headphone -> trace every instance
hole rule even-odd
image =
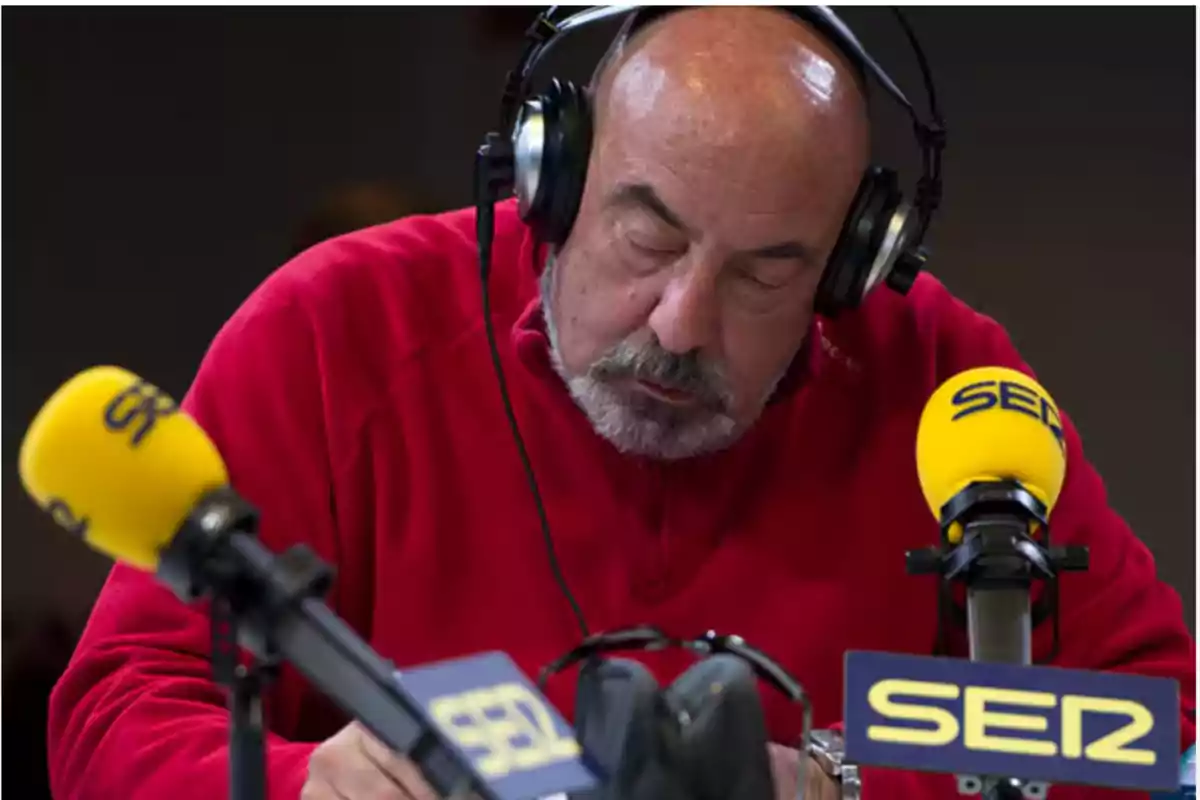
[[[561,245],[571,232],[581,202],[593,137],[593,114],[588,90],[555,77],[544,94],[529,97],[532,73],[553,47],[572,31],[621,14],[629,15],[601,64],[605,64],[637,30],[679,8],[665,7],[644,8],[621,5],[589,8],[558,22],[551,21],[557,6],[539,14],[527,32],[525,49],[515,69],[508,73],[501,107],[499,131],[488,134],[477,158],[476,187],[477,218],[490,246],[491,208],[503,192],[515,193],[520,217],[544,244]],[[861,76],[869,75],[910,114],[922,158],[922,173],[911,203],[904,197],[896,170],[873,165],[866,170],[820,280],[815,299],[815,312],[829,317],[858,306],[875,287],[884,284],[904,295],[928,260],[921,243],[941,199],[941,157],[946,138],[927,62],[913,31],[898,9],[894,10],[913,47],[924,81],[933,121],[923,121],[902,91],[865,49],[851,31],[827,6],[781,8],[814,28],[848,57]]]
[[[638,707],[653,707],[653,698],[663,699],[667,706],[682,711],[680,704],[693,707],[680,721],[686,727],[722,707],[724,728],[711,737],[703,733],[705,725],[690,728],[689,759],[715,765],[726,787],[739,786],[739,792],[716,786],[710,771],[706,778],[705,797],[770,797],[770,779],[765,793],[752,791],[756,770],[733,765],[752,765],[756,761],[753,749],[766,739],[756,694],[758,680],[787,699],[800,712],[801,728],[796,747],[803,754],[811,751],[813,729],[811,700],[802,684],[775,660],[737,635],[723,635],[711,630],[698,636],[681,638],[668,635],[657,627],[643,625],[592,635],[541,670],[536,685],[544,692],[550,678],[574,666],[582,664],[577,680],[576,717],[580,742],[598,744],[603,768],[618,773],[618,783],[636,781],[646,758],[633,759],[633,770],[621,764],[620,751],[629,738],[629,725],[613,724],[624,717],[628,721],[637,716]],[[611,653],[625,651],[656,651],[680,647],[699,659],[669,686],[661,688],[649,669],[636,660],[607,657]],[[740,733],[731,737],[728,726],[741,717]],[[750,692],[728,692],[738,683]],[[670,729],[656,734],[672,742]],[[619,796],[640,796],[637,791],[628,791]],[[751,752],[737,752],[737,747],[750,746]],[[747,714],[758,721],[747,726]],[[749,705],[741,701],[752,696]],[[639,742],[636,732],[631,741]]]

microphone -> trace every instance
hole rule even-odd
[[[156,387],[124,369],[108,366],[85,370],[58,389],[37,414],[19,450],[19,474],[27,491],[56,521],[102,553],[144,571],[152,571],[184,602],[212,596],[214,612],[227,611],[237,642],[269,665],[281,656],[347,713],[393,750],[413,761],[440,797],[472,792],[489,800],[541,796],[596,784],[593,775],[581,764],[575,741],[563,742],[565,723],[505,655],[492,654],[398,674],[320,600],[332,581],[332,571],[302,544],[276,556],[256,539],[258,512],[232,489],[221,455],[197,423]],[[467,731],[457,724],[443,726],[428,709],[457,691],[465,698],[482,696],[478,689],[495,684],[513,688],[544,725],[532,741],[545,743],[541,757],[492,782],[478,764],[492,753],[462,743],[488,731]],[[239,722],[261,725],[237,693],[244,683],[230,679],[235,692],[231,760],[233,795],[262,796],[262,736],[238,731]],[[231,645],[226,655],[231,674],[237,669]],[[257,749],[257,756],[238,748],[239,743]],[[432,680],[437,696],[421,689]],[[482,725],[490,719],[481,712],[474,717]]]
[[[919,421],[916,445],[916,461],[919,481],[926,501],[935,517],[941,519],[947,505],[974,483],[1014,482],[1033,495],[1047,514],[1057,501],[1066,473],[1066,451],[1059,409],[1043,387],[1023,373],[1002,367],[983,367],[960,372],[940,385],[928,400]],[[954,539],[961,539],[961,526],[954,526]]]
[[[948,588],[955,582],[966,586],[966,621],[971,661],[1024,665],[1032,664],[1032,630],[1036,623],[1030,592],[1035,581],[1047,584],[1044,599],[1054,620],[1054,650],[1058,643],[1057,578],[1062,571],[1087,569],[1088,555],[1086,547],[1052,548],[1048,520],[1062,489],[1066,472],[1066,445],[1059,409],[1043,387],[1020,371],[998,367],[982,367],[961,372],[943,383],[931,396],[920,418],[916,446],[917,472],[924,497],[942,529],[942,546],[907,554],[908,571],[913,574],[938,573],[942,579],[939,594],[942,611],[953,604]],[[1005,779],[986,779],[978,789],[1004,797],[1017,785]],[[943,612],[939,616],[939,641],[941,636]]]
[[[43,406],[29,427],[19,452],[18,470],[26,491],[63,527],[79,536],[92,548],[116,560],[149,572],[157,568],[163,551],[205,495],[228,485],[228,475],[220,453],[196,423],[182,413],[171,398],[131,373],[116,367],[97,367],[84,371],[60,387]]]
[[[942,639],[948,611],[962,616],[968,632],[970,660],[860,651],[846,653],[843,763],[955,774],[959,795],[981,795],[987,800],[1029,800],[1046,797],[1051,782],[1149,791],[1178,788],[1179,686],[1173,679],[1032,665],[1031,630],[1048,615],[1054,622],[1051,662],[1059,640],[1058,577],[1063,571],[1088,569],[1088,548],[1053,546],[1049,517],[1063,489],[1068,464],[1063,424],[1057,406],[1043,387],[1020,371],[986,366],[956,374],[934,391],[921,415],[916,440],[916,463],[922,493],[941,529],[940,545],[906,554],[909,573],[938,575],[938,643],[933,655],[950,655]],[[965,586],[965,615],[951,590]],[[1033,583],[1042,584],[1042,595],[1031,605]],[[1121,748],[1104,748],[1120,734]],[[1114,717],[1126,720],[1116,729]],[[1105,723],[1092,720],[1110,714]]]
[[[1087,569],[1087,548],[1051,549],[1048,519],[1061,491],[1066,473],[1066,447],[1059,409],[1042,386],[1023,373],[1008,368],[986,367],[961,372],[940,385],[927,403],[919,423],[916,450],[918,476],[925,499],[943,529],[943,548],[908,555],[910,573],[940,572],[946,582],[963,582],[967,588],[967,624],[971,660],[1023,664],[1032,663],[1030,590],[1033,581],[1048,581],[1055,604],[1058,572]]]

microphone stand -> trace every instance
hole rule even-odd
[[[244,665],[238,663],[237,642],[239,628],[237,608],[243,607],[238,598],[221,595],[213,598],[210,614],[213,640],[212,657],[215,680],[229,688],[230,729],[229,756],[230,800],[262,800],[266,795],[264,716],[262,693],[278,666],[278,657],[273,643],[266,639],[265,657]]]
[[[945,608],[953,605],[949,587],[956,582],[965,585],[967,600],[966,618],[971,661],[1032,665],[1032,631],[1034,624],[1031,592],[1034,582],[1044,582],[1054,626],[1054,652],[1058,644],[1057,578],[1060,572],[1086,570],[1089,564],[1087,547],[1051,548],[1046,506],[1016,481],[973,483],[953,497],[942,509],[943,546],[907,554],[908,573],[940,575],[939,641]],[[1012,777],[990,776],[958,776],[960,795],[981,794],[985,800],[1032,800],[1045,797],[1049,784]],[[956,543],[952,533],[962,532]]]

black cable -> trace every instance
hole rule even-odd
[[[912,26],[900,8],[892,6],[892,11],[910,43],[919,67],[933,124],[925,124],[912,108],[916,136],[921,147],[923,176],[919,183],[915,200],[919,215],[919,225],[913,241],[922,242],[934,214],[941,204],[942,192],[941,163],[946,140],[945,125],[941,112],[929,63]]]
[[[583,637],[587,638],[590,634],[582,609],[570,589],[560,566],[550,529],[548,518],[529,455],[519,428],[506,383],[492,322],[489,282],[494,221],[494,208],[492,202],[488,201],[477,204],[477,224],[480,270],[483,300],[484,325],[503,404],[532,495],[546,547],[550,567],[558,586],[570,605]]]
[[[931,70],[923,50],[910,23],[900,9],[893,7],[893,12],[904,31],[914,51],[922,77],[931,115],[935,123],[939,128],[944,127],[944,122],[937,99]]]
[[[531,71],[541,57],[542,51],[559,31],[551,19],[558,7],[553,5],[550,9],[537,15],[525,34],[525,47],[518,61],[517,67],[507,73],[501,104],[500,124],[497,130],[501,132],[510,131],[514,129],[522,100],[527,96]]]

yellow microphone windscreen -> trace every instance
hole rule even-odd
[[[1016,480],[1051,510],[1058,498],[1065,477],[1066,461],[1062,424],[1057,407],[1043,387],[1022,372],[1000,367],[986,367],[963,371],[944,382],[930,397],[919,422],[916,451],[917,471],[924,496],[935,517],[940,520],[943,505],[974,481]]]
[[[157,567],[159,551],[170,542],[202,495],[229,482],[221,455],[202,429],[165,394],[125,369],[106,366],[85,370],[60,387],[37,414],[24,439],[19,456],[20,477],[28,493],[62,525],[80,535],[94,550],[147,571]]]

